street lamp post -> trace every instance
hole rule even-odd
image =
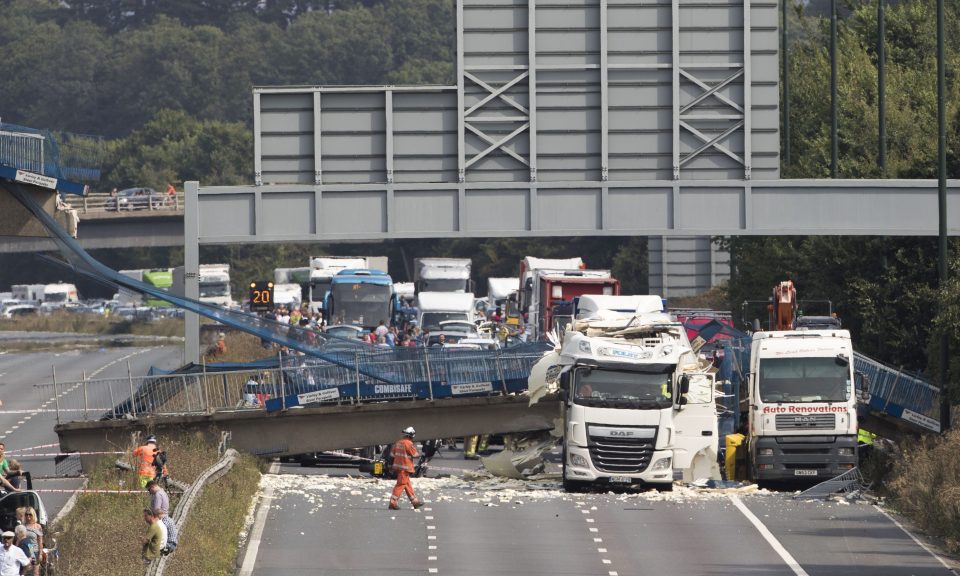
[[[947,196],[946,183],[946,123],[945,100],[945,63],[944,0],[937,0],[937,23],[938,127],[938,219],[939,228],[938,245],[939,258],[938,267],[940,287],[945,289],[948,278]],[[939,371],[941,404],[940,413],[941,433],[946,433],[951,427],[949,388],[949,338],[948,333],[945,328],[940,335]],[[946,305],[941,302],[941,309]]]

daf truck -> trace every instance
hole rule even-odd
[[[749,468],[752,478],[758,482],[809,480],[817,482],[834,477],[857,466],[858,429],[853,348],[849,331],[840,329],[822,330],[798,330],[755,332],[750,342],[749,372],[741,382],[741,412],[747,414],[747,428],[743,431],[747,437]]]
[[[714,377],[693,353],[682,326],[665,314],[660,296],[585,296],[580,298],[572,329],[566,332],[553,373],[558,374],[563,405],[562,476],[564,488],[571,492],[591,485],[604,487],[643,484],[669,491],[675,478],[689,481],[707,477],[720,478],[717,465],[718,427],[714,397]]]
[[[427,292],[450,292],[465,293],[472,292],[471,277],[471,270],[472,264],[470,259],[450,258],[416,258],[414,262],[414,283],[416,293]]]

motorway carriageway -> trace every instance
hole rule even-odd
[[[676,487],[672,493],[643,492],[567,494],[556,480],[529,482],[484,478],[473,474],[476,463],[462,461],[462,453],[441,450],[428,477],[412,481],[427,505],[416,512],[403,500],[400,512],[386,509],[393,481],[380,481],[358,473],[355,468],[302,468],[274,465],[279,473],[266,475],[262,483],[262,501],[247,537],[249,541],[240,576],[444,574],[466,576],[528,575],[533,576],[718,576],[722,575],[831,576],[956,576],[946,560],[915,538],[882,509],[864,502],[793,500],[790,494],[747,489],[720,491]]]

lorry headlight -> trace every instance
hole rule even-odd
[[[581,340],[578,345],[579,350],[586,353],[590,354],[592,353],[591,344],[590,342],[585,340]]]
[[[853,456],[854,452],[853,448],[839,448],[838,451],[838,455],[843,456]]]
[[[760,448],[758,451],[758,455],[761,456],[773,456],[773,449],[771,448]]]
[[[664,470],[671,468],[671,457],[667,457],[659,459],[655,462],[652,468],[653,471]]]
[[[661,355],[663,356],[667,356],[671,354],[673,350],[673,346],[671,345],[666,345],[661,348]]]
[[[574,466],[587,467],[588,463],[586,459],[582,456],[578,454],[570,454],[570,464]]]

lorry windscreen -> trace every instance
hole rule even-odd
[[[424,292],[466,292],[467,284],[467,279],[421,279],[420,284],[419,291]]]
[[[58,303],[67,301],[67,295],[65,292],[55,293],[45,293],[44,298],[45,302],[52,303]]]
[[[573,399],[574,403],[586,406],[634,409],[658,409],[672,406],[671,396],[670,373],[659,372],[654,373],[583,368],[577,368],[574,373],[574,388]]]
[[[433,331],[438,331],[446,329],[441,324],[441,322],[454,321],[462,321],[469,322],[468,314],[464,312],[423,312],[421,319],[421,329]]]
[[[358,283],[351,284],[339,284],[333,285],[331,290],[333,298],[333,315],[336,321],[345,324],[367,327],[374,327],[381,321],[390,322],[390,302],[392,291],[392,286]]]
[[[759,387],[760,397],[763,402],[846,402],[850,397],[851,382],[848,363],[839,361],[834,357],[800,357],[796,358],[762,358],[759,363]]]
[[[229,284],[225,282],[201,282],[199,288],[199,296],[202,298],[207,297],[230,296]]]

